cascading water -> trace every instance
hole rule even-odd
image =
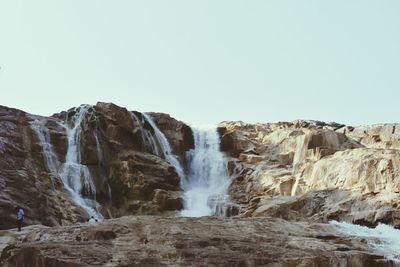
[[[90,107],[89,105],[82,105],[76,109],[76,113],[73,119],[73,128],[67,127],[66,128],[68,139],[68,148],[66,157],[66,161],[63,165],[60,174],[61,179],[65,187],[72,195],[73,201],[84,209],[90,216],[94,215],[98,218],[102,218],[102,216],[98,211],[99,205],[95,200],[96,190],[89,170],[87,166],[81,164],[80,142],[82,130],[82,126],[81,124]]]
[[[178,159],[173,153],[170,145],[164,134],[158,128],[152,119],[148,114],[143,114],[145,118],[153,128],[157,138],[161,146],[164,156],[168,162],[174,166],[181,180],[181,186],[184,191],[184,210],[180,211],[182,216],[192,217],[209,216],[213,215],[222,216],[226,216],[229,201],[228,188],[230,183],[230,179],[227,173],[226,160],[223,154],[220,150],[220,140],[215,126],[199,127],[200,128],[192,127],[195,143],[195,149],[189,152],[189,175],[186,176],[183,168]]]
[[[59,162],[53,147],[50,141],[50,134],[48,129],[45,125],[45,120],[40,120],[42,119],[32,117],[33,121],[31,121],[31,128],[36,134],[39,140],[43,150],[43,154],[45,159],[45,162],[48,172],[53,174],[54,175],[58,175]],[[52,176],[50,176],[52,184],[53,190],[54,188],[54,182],[52,178]]]
[[[348,223],[342,222],[331,221],[330,224],[334,225],[339,231],[345,234],[352,236],[362,237],[368,239],[368,245],[378,254],[383,255],[387,259],[393,262],[394,266],[400,266],[400,230],[395,229],[391,226],[383,224],[378,224],[377,228],[370,228],[363,226],[356,225]]]
[[[229,201],[228,188],[230,183],[230,179],[227,173],[226,159],[220,149],[220,139],[216,127],[212,126],[204,127],[192,127],[195,143],[195,149],[189,152],[189,174],[186,179],[182,180],[181,185],[184,192],[185,207],[181,214],[182,216],[195,217],[215,215],[220,216],[226,216],[227,206]]]
[[[143,119],[141,120],[136,116],[134,112],[131,112],[132,119],[138,124],[141,134],[143,145],[146,151],[150,153],[152,153],[158,156],[161,156],[157,143],[153,136],[151,132],[144,128],[143,126],[145,122],[144,120],[146,119],[145,114],[143,114]],[[155,129],[152,124],[153,129]]]
[[[96,152],[99,163],[99,167],[100,166],[102,161],[103,161],[103,155],[100,142],[98,137],[98,133],[96,129],[93,133],[95,139],[96,145]],[[107,188],[108,198],[111,204],[112,198],[111,188],[108,182],[107,183]]]
[[[144,118],[147,120],[154,130],[157,139],[161,147],[161,149],[165,158],[170,164],[174,166],[181,180],[181,181],[185,179],[185,175],[184,170],[182,166],[177,157],[173,153],[170,145],[166,137],[165,136],[158,128],[151,117],[147,114],[143,113]]]

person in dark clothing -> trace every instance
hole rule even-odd
[[[20,207],[18,207],[17,216],[18,231],[21,231],[24,215],[25,215],[23,209]]]

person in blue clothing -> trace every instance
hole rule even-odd
[[[18,231],[21,231],[23,220],[25,213],[24,215],[24,210],[20,207],[18,207],[17,210],[18,210],[17,213]]]

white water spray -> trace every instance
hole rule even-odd
[[[81,164],[80,142],[82,130],[81,124],[90,106],[86,105],[82,105],[76,109],[76,113],[73,119],[74,128],[66,127],[68,139],[68,148],[66,157],[66,161],[63,165],[60,174],[61,179],[66,189],[71,193],[73,201],[80,206],[91,216],[95,216],[98,218],[103,218],[101,214],[98,212],[99,204],[95,201],[96,191],[90,172],[87,166]]]
[[[373,249],[375,253],[382,255],[387,259],[392,261],[396,266],[400,266],[400,230],[395,229],[391,226],[383,224],[378,224],[377,228],[370,228],[363,226],[356,225],[344,222],[331,221],[330,224],[334,225],[339,231],[348,235],[366,238],[368,241],[368,245]]]
[[[229,201],[228,188],[230,183],[230,179],[227,173],[227,167],[226,160],[223,154],[220,150],[220,140],[215,126],[206,126],[204,127],[192,127],[195,143],[195,149],[190,151],[189,158],[190,165],[189,170],[189,174],[187,178],[182,180],[182,188],[184,191],[185,209],[181,212],[182,216],[196,217],[216,215],[219,216],[226,216]]]
[[[180,211],[182,216],[195,217],[216,215],[225,217],[228,206],[229,199],[228,190],[230,179],[227,173],[226,160],[223,154],[220,150],[220,142],[216,127],[202,127],[198,128],[192,127],[195,141],[195,149],[190,152],[189,160],[190,164],[189,169],[189,177],[186,176],[183,168],[176,155],[174,155],[170,145],[166,137],[158,128],[151,117],[147,114],[143,114],[145,118],[153,128],[157,139],[161,147],[164,157],[170,164],[174,166],[181,180],[181,186],[184,191],[184,210]]]

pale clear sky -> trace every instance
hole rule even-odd
[[[114,102],[131,110],[165,112],[185,121],[214,123],[224,120],[242,120],[250,122],[265,122],[303,118],[342,122],[355,125],[400,121],[400,0],[340,0],[330,1],[242,0],[204,0],[200,1],[182,0],[145,0],[141,1],[127,0],[0,0],[0,104],[17,108],[36,114],[47,115],[84,103],[94,104],[98,101]]]

